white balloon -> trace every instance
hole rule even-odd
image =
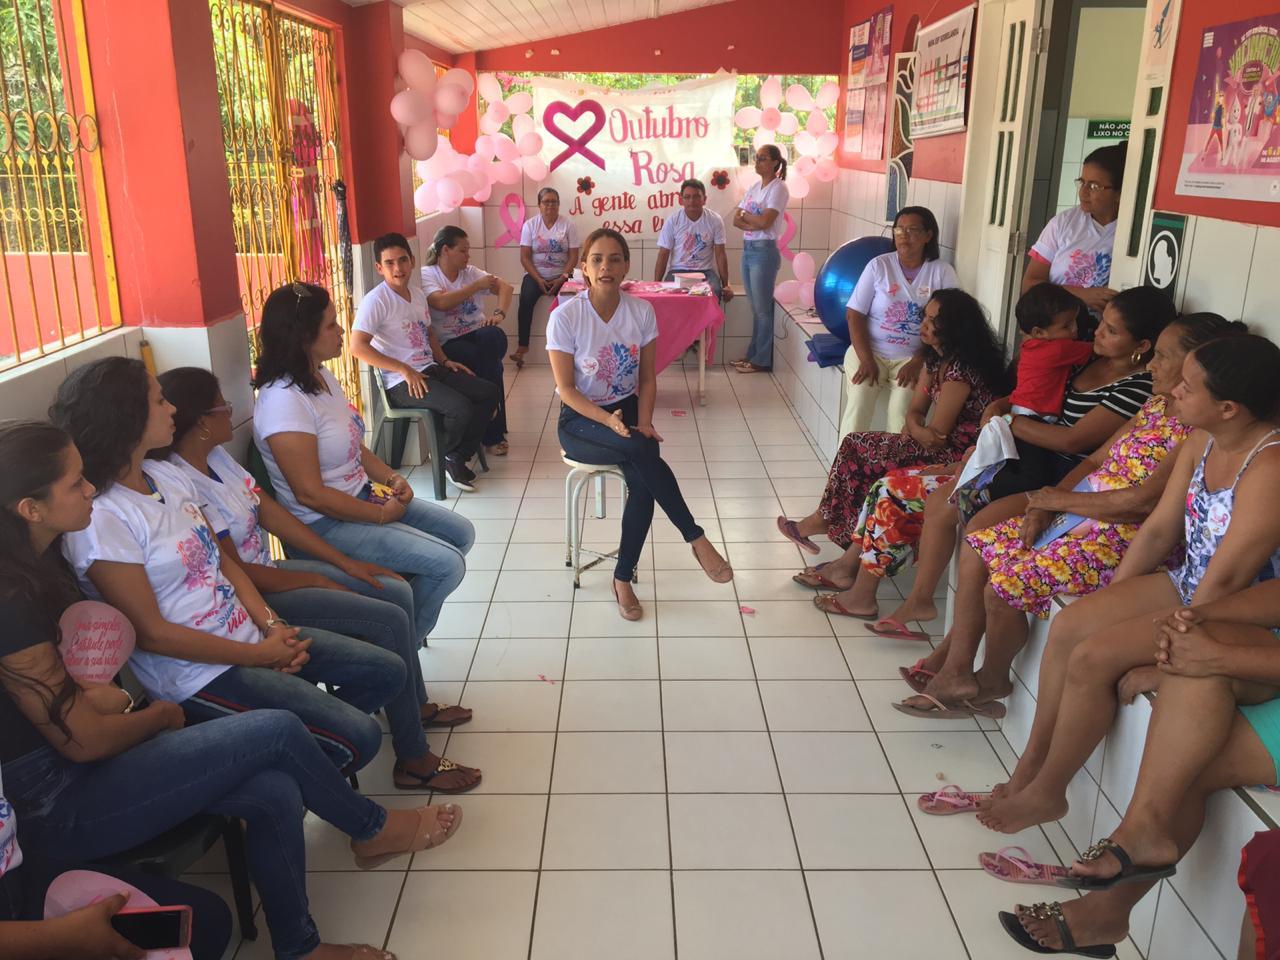
[[[788,280],[776,285],[774,296],[776,300],[783,304],[789,304],[797,302],[799,295],[800,283],[795,280]]]
[[[834,82],[829,81],[823,84],[815,98],[815,106],[819,109],[826,109],[835,105],[838,99],[839,93],[839,86]]]
[[[495,150],[492,135],[488,134],[482,134],[475,139],[475,155],[484,157],[486,159],[492,158],[495,154]]]
[[[760,90],[760,103],[763,108],[777,108],[782,101],[781,79],[777,76],[769,76],[762,84]]]
[[[512,114],[526,113],[532,108],[533,102],[531,94],[527,92],[517,92],[505,100],[505,105]]]
[[[734,116],[734,122],[736,126],[742,129],[747,129],[759,127],[761,118],[761,110],[753,106],[749,106],[739,109]]]
[[[818,156],[830,156],[835,150],[838,145],[838,137],[836,133],[828,131],[817,138],[817,147],[816,152]]]
[[[813,98],[808,89],[799,84],[793,84],[787,88],[785,96],[786,103],[794,110],[807,111],[813,109]]]
[[[817,138],[806,130],[797,133],[794,140],[794,144],[797,151],[801,156],[813,156],[817,151]]]
[[[815,175],[818,180],[824,182],[831,182],[835,180],[838,175],[838,167],[834,159],[827,155],[818,161],[815,171]]]
[[[790,197],[800,199],[808,195],[810,191],[810,186],[806,178],[802,176],[796,175],[795,177],[791,177],[786,181]]]
[[[464,91],[459,87],[453,84],[442,83],[435,91],[435,104],[437,111],[443,114],[449,114],[456,115],[461,113],[466,107],[468,99]]]
[[[420,161],[427,161],[436,153],[438,140],[436,128],[432,122],[411,126],[405,136],[405,150],[412,159]]]
[[[512,119],[512,130],[514,139],[518,142],[521,137],[529,133],[535,132],[536,128],[533,118],[527,114],[515,114]]]
[[[526,176],[532,181],[536,183],[540,182],[546,178],[548,174],[548,164],[537,155],[524,156],[521,161],[521,166]]]
[[[815,303],[815,285],[813,281],[802,283],[799,288],[799,294],[798,299],[801,306],[807,308],[812,308]]]
[[[421,184],[414,192],[414,202],[417,209],[428,213],[433,211],[438,207],[437,182],[429,180]]]
[[[512,161],[516,160],[520,157],[521,152],[511,138],[501,133],[492,134],[492,138],[495,154],[500,161]]]
[[[495,121],[500,125],[507,120],[511,112],[504,103],[500,102],[490,103],[486,110],[486,114],[492,116]]]
[[[774,131],[762,128],[758,128],[753,139],[753,146],[757,151],[762,145],[775,143],[775,136]]]
[[[477,88],[481,97],[486,101],[491,103],[502,100],[502,87],[496,76],[491,73],[486,73],[479,76]]]
[[[479,127],[482,133],[491,135],[497,133],[501,127],[501,123],[496,121],[490,113],[487,112],[480,117],[479,123]]]
[[[447,211],[455,208],[462,203],[465,196],[462,186],[455,180],[450,177],[437,182],[437,191],[441,208]]]
[[[421,51],[409,49],[402,52],[399,57],[397,64],[399,73],[412,88],[429,97],[433,92],[436,86],[436,76],[435,67],[431,60]]]
[[[539,153],[543,147],[543,139],[537,132],[531,132],[520,137],[516,144],[519,153],[524,156],[531,156]]]
[[[497,163],[497,181],[509,185],[513,185],[519,182],[521,177],[521,169],[516,163],[510,160],[505,160]]]
[[[805,128],[809,132],[817,136],[829,130],[828,120],[824,112],[817,110],[813,110],[808,115]]]
[[[409,126],[419,123],[427,119],[432,111],[431,103],[418,91],[411,89],[406,89],[396,94],[390,101],[390,113],[397,123]]]
[[[441,180],[454,169],[453,151],[448,140],[440,140],[436,150],[426,162],[419,165],[419,174],[426,180]]]
[[[440,81],[441,85],[453,85],[461,89],[468,100],[475,89],[475,81],[470,72],[460,68],[453,68],[448,70],[441,76]]]
[[[806,252],[801,252],[796,254],[792,262],[793,271],[796,279],[802,283],[813,281],[816,275],[816,266],[812,255]]]

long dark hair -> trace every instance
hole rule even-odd
[[[92,362],[72,372],[60,385],[49,411],[50,421],[69,435],[84,459],[84,477],[100,491],[107,490],[131,460],[134,451],[144,436],[150,412],[150,382],[147,368],[141,360],[122,357],[109,357]]]
[[[921,206],[910,206],[901,208],[894,219],[892,227],[896,228],[902,218],[909,215],[918,217],[922,222],[925,229],[931,233],[931,238],[924,248],[923,257],[925,261],[933,261],[940,258],[939,226],[936,217],[929,208]]]
[[[1243,334],[1218,338],[1196,348],[1193,355],[1205,373],[1206,386],[1214,398],[1222,402],[1235,402],[1243,406],[1258,420],[1273,421],[1280,412],[1280,347],[1264,336]]]
[[[198,421],[215,406],[220,388],[218,379],[212,372],[198,367],[180,367],[164,372],[157,377],[166,400],[174,406],[174,432],[170,447],[157,453],[164,457],[173,450]]]
[[[41,638],[56,644],[59,640],[59,618],[67,606],[76,599],[77,591],[60,559],[57,541],[42,557],[36,552],[27,523],[15,511],[22,499],[46,499],[53,484],[64,475],[72,439],[63,431],[48,422],[9,420],[0,422],[0,504],[0,600],[24,600],[36,619]],[[64,719],[78,688],[68,676],[56,689],[43,679],[20,674],[0,665],[0,678],[37,692],[46,704],[49,720],[66,738],[72,738]]]
[[[933,350],[934,356],[927,363],[932,368],[938,368],[944,363],[956,363],[964,366],[976,374],[995,397],[1007,393],[1008,382],[1004,353],[981,307],[974,297],[957,288],[945,288],[934,292],[930,299],[939,303],[939,313],[935,326],[939,343]]]
[[[323,287],[309,283],[295,282],[276,289],[267,299],[263,307],[259,333],[260,348],[258,356],[254,386],[259,389],[279,379],[300,387],[305,393],[314,395],[322,391],[322,382],[312,362],[309,349],[317,338],[324,314],[331,301],[328,291]]]
[[[1248,326],[1240,321],[1230,321],[1219,314],[1211,312],[1195,312],[1180,315],[1171,325],[1179,328],[1179,343],[1185,351],[1189,352],[1213,340],[1243,335],[1249,332]]]
[[[1122,291],[1114,296],[1107,305],[1118,312],[1127,331],[1136,341],[1147,340],[1153,345],[1142,355],[1144,364],[1149,361],[1154,352],[1154,344],[1164,328],[1177,319],[1177,311],[1170,299],[1151,286],[1137,286]]]

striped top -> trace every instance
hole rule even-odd
[[[1150,373],[1141,371],[1091,390],[1079,390],[1070,385],[1064,397],[1062,415],[1059,421],[1061,425],[1069,427],[1080,421],[1092,410],[1099,405],[1115,413],[1127,421],[1136,416],[1151,396],[1152,382]],[[1059,453],[1060,457],[1072,463],[1079,463],[1084,455]]]

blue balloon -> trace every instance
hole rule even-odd
[[[815,282],[815,307],[828,331],[848,344],[850,340],[847,326],[846,305],[866,265],[874,258],[895,249],[891,238],[867,236],[847,242],[831,253],[819,272]]]

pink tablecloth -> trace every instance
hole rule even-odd
[[[654,307],[659,329],[656,352],[656,365],[659,372],[679,357],[692,345],[696,343],[703,330],[707,330],[707,361],[711,361],[715,354],[717,333],[726,319],[717,298],[670,291],[661,284],[654,282],[635,282],[624,288],[624,292],[651,303]],[[576,295],[580,289],[567,284],[558,298],[558,304]]]

